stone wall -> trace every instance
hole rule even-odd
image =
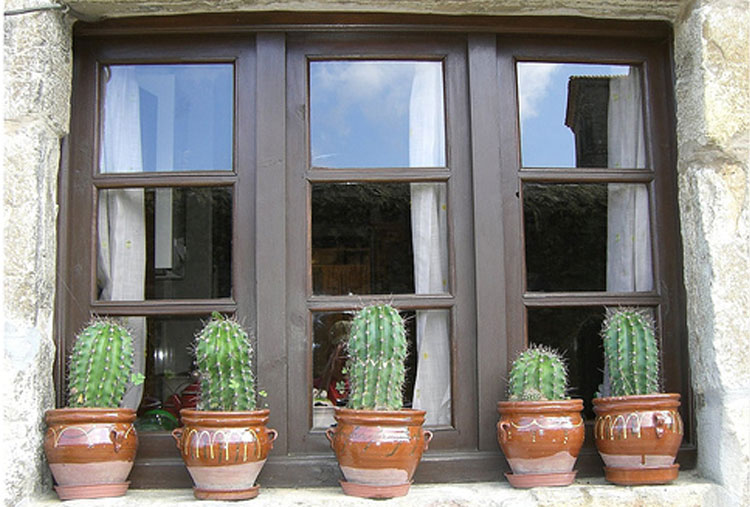
[[[329,0],[224,0],[210,3],[204,0],[68,0],[75,14],[93,19],[108,16],[174,14],[194,12],[286,10],[394,12],[494,15],[568,15],[620,19],[660,19],[674,22],[678,139],[679,189],[688,309],[689,347],[697,413],[700,473],[722,485],[726,503],[750,505],[750,102],[750,41],[750,6],[747,0],[582,0],[562,2],[554,0],[405,0],[401,1]],[[16,504],[49,487],[49,478],[40,453],[43,411],[53,405],[52,366],[55,352],[52,339],[56,249],[56,194],[60,139],[68,130],[71,71],[71,17],[47,11],[5,17],[4,122],[3,304],[4,349],[2,379],[11,399],[5,399],[2,424],[5,441],[2,495],[6,504]],[[8,0],[5,10],[45,3],[40,0]]]
[[[4,17],[4,76],[3,239],[3,343],[2,382],[6,395],[3,405],[2,437],[6,447],[2,451],[5,464],[3,500],[13,506],[30,495],[49,489],[51,481],[40,449],[44,427],[43,412],[54,405],[52,370],[55,353],[53,338],[53,310],[55,290],[57,191],[61,138],[68,132],[71,79],[71,23],[59,13],[44,12]],[[7,1],[5,10],[23,7],[19,2]]]
[[[678,132],[678,174],[688,311],[689,347],[698,426],[698,466],[703,475],[725,486],[736,502],[750,506],[750,5],[748,1],[717,0],[689,3],[675,24],[675,56]]]

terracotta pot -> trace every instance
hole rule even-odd
[[[404,409],[399,411],[359,410],[336,408],[334,415],[337,425],[327,430],[326,434],[336,455],[345,480],[340,483],[345,494],[368,498],[389,498],[406,495],[416,468],[433,435],[428,431],[422,429],[425,414],[423,410]]]
[[[683,435],[683,423],[678,411],[680,401],[680,394],[660,394],[597,398],[593,400],[596,415],[595,430],[595,439],[597,448],[605,464],[605,476],[608,481],[624,485],[649,484],[661,484],[669,482],[677,478],[679,465],[674,463]]]
[[[553,401],[524,401],[516,402],[506,401],[498,402],[497,409],[500,415],[500,420],[497,425],[498,441],[512,470],[506,477],[513,487],[525,488],[537,486],[562,486],[572,483],[576,474],[573,468],[584,439],[585,429],[582,417],[583,401],[579,399]]]
[[[181,409],[180,414],[185,427],[173,429],[172,434],[195,484],[194,495],[198,499],[233,500],[254,498],[259,493],[259,486],[255,485],[255,481],[263,466],[274,441],[278,435],[277,431],[266,427],[270,410],[228,412]]]
[[[61,500],[85,498],[99,498],[125,495],[129,484],[126,480],[132,468],[136,453],[138,441],[133,422],[137,416],[134,410],[121,408],[61,408],[47,411],[45,417],[48,428],[44,440],[44,448],[50,468],[57,484],[55,488]]]

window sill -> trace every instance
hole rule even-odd
[[[694,472],[681,472],[679,479],[670,485],[652,486],[624,487],[609,484],[602,478],[585,478],[577,480],[573,485],[561,488],[536,488],[528,490],[513,489],[507,482],[491,482],[452,484],[414,484],[407,496],[379,503],[385,505],[601,505],[615,502],[619,505],[718,505],[727,494],[721,487],[700,477]],[[259,497],[252,501],[254,506],[304,505],[311,506],[328,506],[336,503],[350,505],[372,505],[371,501],[345,497],[339,488],[269,488],[262,488]],[[130,489],[125,497],[103,499],[100,503],[72,501],[66,502],[67,505],[91,505],[130,506],[206,504],[195,499],[190,489],[146,490]],[[50,505],[59,503],[53,492],[29,504],[36,506]],[[211,505],[238,505],[233,502],[217,502]]]

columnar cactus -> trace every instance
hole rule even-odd
[[[605,363],[609,377],[610,396],[623,396],[641,394],[650,394],[659,392],[659,360],[653,320],[646,311],[635,308],[608,308],[601,333],[604,345]]]
[[[509,400],[516,401],[566,400],[567,382],[567,371],[563,358],[553,349],[543,346],[533,346],[521,353],[512,366],[509,382]]]
[[[402,408],[402,390],[405,378],[404,361],[407,355],[407,342],[403,318],[390,304],[378,304],[365,307],[357,313],[352,322],[348,344],[349,359],[347,365],[351,390],[347,407],[353,409],[386,410],[398,410]]]
[[[110,320],[95,320],[80,332],[75,341],[69,365],[68,406],[77,408],[108,407],[119,407],[131,379],[133,367],[133,343],[132,336],[126,328]]]
[[[252,370],[252,346],[247,333],[237,321],[214,312],[211,319],[196,337],[195,349],[196,363],[200,374],[201,390],[200,399],[197,406],[197,410],[226,411],[237,411],[254,410],[256,406],[255,380]]]

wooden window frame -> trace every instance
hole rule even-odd
[[[446,144],[464,134],[466,182],[451,186],[452,244],[467,250],[452,253],[452,296],[393,296],[401,308],[453,307],[454,364],[453,381],[455,429],[446,429],[424,456],[415,480],[423,482],[498,480],[508,467],[496,442],[497,401],[503,399],[509,362],[526,344],[525,313],[528,307],[640,304],[657,307],[662,330],[665,388],[683,394],[682,412],[687,430],[678,459],[683,469],[695,467],[696,451],[689,384],[676,177],[671,31],[667,23],[587,20],[572,18],[510,18],[318,13],[300,14],[264,13],[121,19],[75,24],[74,83],[71,129],[60,182],[59,255],[56,312],[58,351],[55,374],[59,405],[63,402],[65,362],[74,334],[93,315],[204,315],[214,310],[236,314],[255,324],[258,381],[269,394],[271,424],[281,435],[262,475],[264,485],[335,485],[339,476],[337,463],[320,432],[309,432],[309,423],[297,415],[309,408],[309,390],[298,385],[309,380],[308,311],[347,309],[352,301],[339,297],[311,296],[308,269],[300,262],[300,249],[308,251],[308,221],[286,213],[288,201],[300,203],[296,209],[309,209],[308,183],[347,181],[451,181],[451,170],[328,170],[307,167],[307,132],[300,129],[305,80],[295,62],[306,54],[355,56],[434,57],[442,43],[448,45],[464,75],[445,85],[457,108],[447,114]],[[96,302],[93,297],[95,241],[94,213],[97,189],[136,186],[190,186],[225,185],[234,186],[232,298],[217,300],[170,300],[139,302]],[[233,173],[97,174],[98,104],[100,96],[96,70],[101,63],[190,62],[195,61],[233,61],[236,67]],[[644,182],[650,186],[656,290],[643,294],[577,293],[526,293],[524,289],[520,188],[522,182]],[[625,63],[641,65],[645,72],[647,141],[651,171],[628,171],[520,168],[514,61],[523,60]],[[192,484],[170,435],[142,435],[138,459],[131,477],[134,487],[188,487]],[[577,467],[581,476],[601,475],[601,462],[592,445],[582,451]],[[393,40],[408,41],[402,49],[394,49]],[[448,167],[457,154],[448,152]],[[294,366],[305,357],[305,369]]]

